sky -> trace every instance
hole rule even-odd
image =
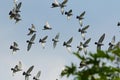
[[[61,15],[60,10],[59,8],[51,8],[51,4],[55,1],[53,0],[18,0],[18,2],[22,2],[21,10],[20,14],[22,20],[19,22],[15,24],[15,21],[9,19],[9,11],[13,9],[14,3],[13,5],[13,0],[2,0],[0,4],[0,22],[1,26],[0,33],[0,45],[1,43],[0,50],[0,61],[1,65],[0,68],[1,76],[0,78],[6,80],[24,80],[24,76],[22,76],[22,72],[27,70],[30,66],[34,65],[34,68],[31,74],[30,80],[32,80],[32,76],[36,75],[36,74],[40,69],[41,73],[40,79],[43,80],[54,80],[57,78],[60,80],[64,80],[64,79],[69,80],[69,78],[67,79],[65,77],[61,78],[60,75],[61,70],[63,69],[65,65],[70,65],[72,61],[73,62],[78,66],[80,61],[73,55],[67,51],[65,47],[63,47],[63,42],[68,40],[71,37],[73,37],[72,47],[72,51],[76,51],[77,50],[76,46],[79,45],[80,41],[84,42],[83,41],[82,38],[78,30],[80,27],[79,23],[75,16],[79,15],[84,11],[86,11],[83,22],[83,26],[90,25],[90,26],[87,31],[86,38],[91,38],[91,42],[89,43],[89,47],[87,48],[88,52],[95,52],[96,48],[95,41],[98,41],[99,37],[104,33],[105,33],[105,40],[103,41],[104,45],[101,49],[105,50],[108,48],[108,44],[111,40],[114,35],[116,36],[116,42],[120,40],[119,35],[120,35],[119,30],[120,29],[117,25],[118,21],[120,21],[120,9],[119,11],[120,4],[119,6],[120,1],[118,0],[68,0],[67,7],[65,7],[65,11],[67,11],[71,9],[73,10],[73,15],[70,20],[67,20],[66,16],[65,15]],[[27,45],[26,40],[30,40],[31,36],[27,36],[28,30],[31,26],[31,24],[34,24],[36,28],[36,35],[35,44],[31,47],[30,51],[27,51]],[[10,69],[16,65],[20,61],[21,61],[23,66],[23,71],[18,73],[13,76],[12,77],[12,73]],[[14,54],[13,55],[11,50],[9,49],[11,44],[13,44],[14,41],[18,43],[20,50]],[[59,42],[55,49],[53,49],[52,42],[52,40],[59,31],[60,35]],[[40,43],[39,44],[39,39],[46,35],[48,35],[47,44],[46,42],[45,49],[42,49],[42,47]],[[43,27],[46,22],[47,20],[53,29],[50,31],[42,31]],[[58,0],[58,2],[62,2],[64,0]]]

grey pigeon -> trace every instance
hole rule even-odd
[[[52,2],[52,8],[60,7],[62,15],[64,14],[64,7],[66,7],[66,2],[67,4],[68,0],[64,0],[64,1],[60,3],[56,0],[55,0],[53,4]]]
[[[53,48],[55,48],[57,44],[57,42],[59,42],[58,38],[59,40],[59,34],[60,36],[59,32],[55,37],[55,38],[52,39],[53,43]]]
[[[31,28],[28,28],[29,32],[27,35],[31,35],[36,32],[34,24],[31,24]]]
[[[83,22],[81,21],[85,18],[83,16],[85,15],[85,11],[83,12],[78,16],[76,16],[76,19],[80,20],[79,21],[80,26],[83,26]]]
[[[85,33],[87,33],[86,29],[90,28],[89,27],[89,25],[88,25],[84,27],[79,29],[78,32],[81,32],[81,37],[82,35],[83,40],[85,40]]]
[[[20,60],[19,63],[17,65],[16,64],[14,68],[11,68],[11,69],[13,73],[12,75],[14,76],[15,73],[21,71],[22,71],[22,64]]]
[[[18,44],[15,42],[12,43],[14,44],[10,46],[10,49],[12,49],[12,52],[16,52],[16,51],[21,49],[18,48]]]
[[[28,51],[29,51],[32,45],[33,43],[34,45],[34,39],[35,41],[36,34],[35,34],[30,38],[32,39],[25,41],[28,43],[27,50]]]
[[[71,52],[71,43],[73,39],[73,37],[71,37],[68,41],[63,43],[63,46],[67,46],[66,47],[69,52]]]
[[[97,43],[96,41],[95,43],[97,46],[97,50],[101,50],[101,46],[105,44],[102,43],[105,37],[105,32],[100,38]]]
[[[59,5],[61,10],[62,16],[64,13],[64,7],[66,7],[66,2],[67,4],[68,0],[64,0],[61,4],[60,2]]]
[[[39,40],[39,44],[40,42],[44,50],[45,46],[46,40],[48,37],[49,36],[46,36]]]
[[[73,14],[72,13],[72,9],[71,9],[67,12],[66,10],[65,15],[66,15],[68,20],[70,19],[70,18]]]
[[[41,74],[41,71],[37,71],[39,72],[36,74],[37,75],[33,77],[33,80],[41,80],[39,78]]]
[[[29,67],[29,69],[25,72],[23,72],[24,77],[25,75],[25,80],[29,80],[29,76],[31,76],[31,74],[30,74],[34,67],[35,66],[33,66]]]
[[[42,30],[51,30],[52,29],[48,22],[46,22],[45,26],[44,24],[44,29]]]
[[[114,35],[111,42],[109,42],[109,46],[108,51],[113,49],[113,48],[115,45],[115,37]]]
[[[87,49],[86,48],[88,47],[88,43],[92,40],[91,39],[90,37],[89,39],[84,42],[83,44],[81,41],[79,46],[77,46],[78,50],[78,52],[82,50],[83,50],[85,54],[87,53]]]

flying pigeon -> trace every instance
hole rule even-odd
[[[105,37],[105,32],[100,38],[97,43],[96,41],[95,43],[97,46],[97,50],[101,50],[101,46],[105,44],[102,43]]]
[[[71,37],[68,41],[63,43],[63,46],[67,46],[66,47],[69,52],[71,52],[71,43],[73,39],[73,37]]]
[[[27,35],[31,35],[36,32],[35,27],[32,23],[31,26],[32,24],[31,28],[28,28],[29,32]]]
[[[90,37],[89,39],[84,42],[83,44],[81,41],[79,46],[77,46],[78,50],[78,52],[82,50],[83,50],[86,55],[87,53],[87,49],[86,48],[88,47],[88,43],[92,40],[91,39]]]
[[[12,75],[14,76],[15,73],[21,71],[22,71],[22,64],[20,60],[19,63],[17,65],[16,64],[14,68],[11,68],[11,69],[13,73]]]
[[[64,7],[66,7],[66,2],[67,4],[68,0],[64,0],[64,1],[60,3],[56,0],[55,0],[53,4],[52,2],[52,8],[60,7],[62,15],[64,14]]]
[[[85,33],[87,33],[86,29],[90,28],[89,27],[89,25],[86,26],[81,29],[81,28],[77,31],[80,32],[81,32],[81,37],[82,35],[83,40],[85,40]]]
[[[35,41],[36,34],[35,34],[30,38],[32,39],[25,41],[28,43],[27,50],[28,51],[29,51],[32,45],[33,43],[34,45],[34,39]]]
[[[31,76],[31,74],[30,74],[34,67],[35,66],[31,66],[26,72],[23,72],[23,75],[25,75],[25,80],[29,80],[29,76]]]
[[[38,71],[37,75],[33,77],[33,80],[41,80],[39,78],[41,74],[41,71]]]
[[[60,36],[59,32],[55,37],[55,38],[52,39],[53,43],[53,48],[55,48],[57,44],[57,42],[59,42],[58,38],[59,40],[59,34]]]
[[[44,24],[44,29],[42,30],[51,30],[52,29],[48,22],[46,22],[45,26]]]
[[[79,21],[80,26],[82,27],[83,23],[82,20],[85,18],[83,16],[85,15],[85,11],[83,12],[78,16],[76,16],[76,19],[80,20]]]
[[[114,35],[111,42],[109,42],[109,46],[108,51],[113,49],[113,48],[115,45],[115,37]]]
[[[18,44],[15,42],[12,43],[14,44],[10,46],[10,49],[12,49],[12,52],[16,52],[16,51],[21,49],[18,48]]]
[[[45,46],[46,40],[48,37],[49,36],[46,36],[39,40],[39,44],[40,42],[44,50]]]
[[[67,4],[68,0],[64,0],[61,4],[60,2],[59,5],[61,10],[62,16],[64,13],[64,7],[66,7],[66,2]]]
[[[66,10],[65,15],[67,15],[67,16],[68,21],[73,14],[72,13],[72,9],[71,9],[67,12]]]

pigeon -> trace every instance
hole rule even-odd
[[[97,50],[101,50],[101,46],[105,44],[102,43],[105,37],[105,32],[100,38],[97,43],[96,41],[95,43],[97,46]]]
[[[86,26],[81,29],[81,28],[77,31],[80,32],[81,32],[81,37],[82,35],[83,40],[85,40],[85,33],[87,33],[86,29],[90,28],[89,27],[89,25]]]
[[[25,41],[28,43],[27,50],[28,51],[29,51],[32,45],[33,43],[34,45],[34,39],[35,41],[36,34],[35,34],[30,38],[32,39]]]
[[[72,13],[72,9],[71,9],[67,12],[66,10],[65,15],[67,15],[67,16],[68,21],[73,14]]]
[[[109,42],[109,46],[108,51],[113,49],[113,48],[115,45],[115,37],[114,35],[111,42]]]
[[[46,36],[39,40],[39,44],[40,42],[44,50],[45,46],[46,40],[48,37],[49,36]]]
[[[57,44],[57,42],[59,42],[58,38],[59,40],[59,34],[60,36],[59,32],[55,37],[55,38],[52,39],[53,43],[53,48],[55,48]]]
[[[14,76],[15,73],[21,71],[22,71],[22,64],[20,60],[19,63],[17,65],[16,64],[14,68],[11,68],[11,69],[13,73],[12,75]]]
[[[29,67],[29,69],[25,72],[23,72],[24,77],[25,75],[25,80],[29,80],[29,76],[31,76],[31,74],[30,74],[34,67],[35,66],[33,66]]]
[[[79,65],[79,68],[81,68],[85,66],[87,66],[87,64],[85,60],[82,60]]]
[[[89,39],[84,42],[83,44],[81,41],[79,46],[77,46],[78,50],[78,52],[82,50],[84,50],[84,53],[87,54],[87,50],[85,49],[88,47],[88,43],[92,40],[91,39],[90,37]]]
[[[63,43],[63,46],[67,46],[66,47],[69,53],[70,51],[71,53],[71,43],[73,39],[73,37],[71,37],[68,41]]]
[[[14,44],[10,46],[10,49],[12,49],[12,52],[16,52],[16,51],[21,49],[18,48],[18,44],[15,42],[12,43]]]
[[[41,80],[39,78],[41,74],[41,71],[38,71],[37,75],[33,77],[33,80]]]
[[[118,21],[117,26],[120,26],[120,22],[119,23]]]
[[[80,20],[79,21],[80,26],[81,26],[82,28],[83,24],[82,20],[84,19],[83,16],[85,15],[85,11],[83,12],[78,16],[76,16],[76,19]]]
[[[60,7],[62,16],[64,13],[64,7],[66,7],[66,2],[67,4],[68,0],[64,0],[64,1],[60,3],[56,0],[55,0],[53,4],[52,2],[52,7],[50,8],[53,8]]]
[[[30,28],[28,28],[29,32],[27,35],[31,35],[36,32],[35,27],[32,23],[31,25],[33,26]]]
[[[54,0],[54,3],[52,3],[52,7],[50,8],[54,8],[59,7],[59,4],[57,0]]]
[[[47,21],[45,25],[44,24],[44,29],[42,30],[51,30],[52,29]]]
[[[64,7],[66,7],[66,2],[67,4],[68,0],[64,0],[61,4],[60,2],[59,5],[61,10],[62,16],[64,13]]]

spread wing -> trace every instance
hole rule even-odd
[[[68,1],[69,0],[64,0],[62,3],[63,5],[67,3]]]
[[[32,44],[29,43],[27,47],[27,51],[29,51],[32,45]]]
[[[36,34],[35,34],[31,37],[30,41],[34,41],[34,40],[36,36]]]
[[[89,28],[89,25],[88,25],[83,28],[81,29],[84,30],[84,31]]]
[[[72,36],[67,42],[67,44],[70,44],[72,42],[73,38]]]
[[[38,72],[36,76],[37,80],[40,76],[41,74],[41,71],[38,71]]]
[[[46,26],[47,28],[51,28],[48,22],[46,22]]]
[[[60,5],[59,4],[57,0],[54,0],[54,2],[56,5]]]
[[[16,47],[19,45],[15,42],[13,42],[13,45]]]
[[[46,36],[41,40],[46,40],[48,36]]]
[[[34,66],[31,66],[27,71],[27,73],[29,73],[33,70]]]
[[[87,45],[91,40],[91,38],[88,38],[90,39],[86,40],[84,44]]]
[[[85,15],[85,11],[81,13],[80,16],[81,18]]]
[[[35,28],[34,24],[30,24],[32,25],[32,29],[34,30]]]
[[[55,39],[58,39],[60,34],[58,33],[55,37]]]
[[[22,69],[22,65],[21,61],[19,61],[18,68],[18,69]]]
[[[68,13],[72,13],[72,9],[70,9]]]
[[[101,43],[103,42],[101,41],[103,41],[105,37],[105,32],[100,38],[98,42]]]

